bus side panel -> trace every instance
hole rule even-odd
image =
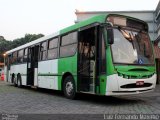
[[[58,60],[56,59],[54,60],[40,61],[38,64],[38,87],[52,89],[58,90]]]
[[[112,61],[111,57],[112,58],[111,54],[110,47],[107,47],[106,52],[106,74],[105,74],[100,75],[99,79],[100,81],[100,95],[105,95],[106,94],[107,82],[107,77],[108,75],[113,73],[114,69]]]
[[[16,65],[11,65],[10,68],[10,76],[12,79],[12,74],[17,74],[15,73],[16,71],[15,72]]]
[[[15,78],[17,78],[17,74],[19,73],[21,75],[22,85],[26,85],[27,73],[27,64],[20,64],[16,65],[12,65],[11,68],[10,73],[12,77],[13,72],[15,74]]]
[[[106,78],[107,79],[106,75],[102,75],[99,77],[100,81],[100,95],[105,95],[106,93],[106,80],[107,82]],[[97,90],[96,89],[96,91],[97,91]]]
[[[110,80],[109,82],[110,78],[110,76],[114,74],[116,74],[116,73],[113,63],[112,59],[111,50],[110,46],[108,46],[106,51],[106,55],[107,59],[106,60],[107,66],[106,70],[107,70],[106,85],[106,88],[105,91],[108,92],[108,87],[107,86],[111,85],[110,84]],[[111,88],[116,89],[118,89],[116,87],[117,83],[115,81],[115,85],[113,85],[113,87]],[[111,87],[112,86],[110,86],[110,87]]]
[[[58,78],[58,89],[61,90],[62,90],[62,78],[65,73],[69,73],[73,75],[71,76],[73,76],[75,81],[76,87],[77,89],[77,54],[75,54],[75,55],[71,57],[61,58],[58,60],[58,73],[60,76]]]
[[[101,95],[105,95],[107,91],[106,90],[108,89],[107,86],[110,81],[108,81],[108,76],[112,75],[116,73],[115,70],[112,59],[111,50],[109,45],[106,50],[106,74],[104,75],[100,75],[100,93]]]
[[[27,82],[27,64],[23,64],[19,66],[18,73],[22,74],[21,75],[22,85],[28,85],[26,84]]]

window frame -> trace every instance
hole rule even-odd
[[[46,40],[44,41],[39,43],[40,48],[39,49],[39,56],[38,61],[43,61],[47,60],[47,53],[48,49],[47,48],[48,44],[48,40]],[[46,50],[41,51],[41,45],[44,43],[46,43]],[[41,57],[43,52],[43,55],[45,51],[45,59],[44,59]]]
[[[28,62],[28,51],[29,53],[28,48],[27,46],[26,48],[24,48],[23,52],[23,63],[27,63]],[[27,54],[25,54],[25,50],[27,50]],[[26,60],[27,61],[24,61],[25,59],[24,58],[27,57]]]
[[[17,54],[18,56],[17,51],[14,51],[12,54],[12,65],[17,64]],[[14,53],[16,53],[16,57],[14,61],[13,60],[15,56],[14,57]]]
[[[64,34],[60,36],[60,47],[70,45],[78,42],[78,32],[77,30],[73,30],[75,31],[71,31]],[[65,44],[62,45],[62,41],[63,37],[68,35],[71,34],[72,34],[75,33],[77,34],[76,37],[76,41],[74,42],[72,42]]]
[[[47,60],[50,60],[59,58],[59,37],[57,37],[59,36],[55,37],[51,39],[50,39],[46,42],[48,43],[47,46]],[[50,50],[54,50],[57,49],[57,56],[54,58],[48,58],[48,57],[49,53],[48,55],[49,51]],[[51,41],[55,41],[56,38],[57,40],[57,46],[52,48],[49,48],[50,42]]]
[[[24,53],[24,49],[21,49],[15,52],[17,52],[17,64],[22,64],[23,63]],[[19,57],[19,52],[22,51],[22,56]],[[23,59],[22,60],[20,63],[19,59]]]
[[[59,41],[59,58],[65,58],[74,56],[77,52],[78,46],[78,30],[75,30],[71,31],[61,35]],[[61,48],[64,47],[71,45],[73,45],[76,44],[76,48],[75,52],[71,55],[63,56],[61,56]],[[70,44],[60,45],[62,44],[62,40],[63,36],[70,34],[73,34],[71,33],[76,33],[77,34],[76,37],[76,42],[68,43]]]

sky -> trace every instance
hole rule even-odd
[[[77,10],[82,11],[115,11],[136,10],[155,10],[159,0],[0,0],[0,36],[4,36],[5,39],[10,40],[15,40],[13,39],[24,37],[25,33],[36,34],[41,33],[45,35],[48,35],[53,33],[73,24],[76,19],[75,11]]]

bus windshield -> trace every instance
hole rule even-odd
[[[133,28],[127,27],[115,27],[113,28],[114,36],[114,44],[112,44],[111,49],[112,49],[113,61],[114,63],[129,64],[136,64],[140,65],[147,64],[154,64],[154,62],[152,50],[150,41],[148,33],[146,31],[138,30]]]

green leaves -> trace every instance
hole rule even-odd
[[[37,39],[42,37],[45,35],[41,34],[25,34],[25,36],[21,38],[18,38],[12,41],[6,40],[5,39],[3,36],[0,36],[0,62],[3,62],[3,54],[7,51],[22,45]]]

